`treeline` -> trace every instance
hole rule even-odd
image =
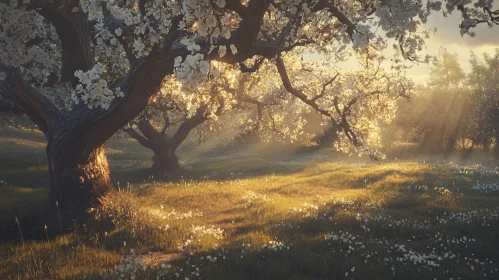
[[[399,107],[395,120],[390,126],[385,127],[384,142],[387,152],[437,153],[448,155],[456,152],[466,156],[475,151],[493,152],[495,156],[499,157],[499,48],[492,54],[483,54],[481,58],[472,53],[470,64],[470,68],[464,71],[458,61],[457,56],[442,48],[439,53],[438,57],[431,67],[430,77],[426,85],[419,87],[417,93],[410,101],[400,100]]]

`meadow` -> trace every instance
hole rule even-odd
[[[0,279],[361,279],[499,279],[499,171],[492,162],[389,159],[375,164],[365,158],[347,158],[327,149],[298,148],[291,150],[275,147],[239,148],[185,146],[179,153],[186,173],[168,182],[159,182],[146,174],[152,154],[129,138],[114,139],[108,144],[107,152],[116,192],[105,200],[103,208],[93,212],[93,219],[83,226],[74,226],[70,233],[59,233],[60,220],[47,214],[48,175],[42,135],[28,131],[4,130],[0,141]]]

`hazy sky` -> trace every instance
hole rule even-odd
[[[476,37],[473,38],[467,35],[461,37],[460,32],[459,25],[461,18],[459,13],[454,13],[446,18],[440,13],[434,13],[429,19],[427,27],[437,27],[437,32],[427,42],[427,52],[432,55],[437,55],[438,51],[441,46],[446,47],[449,52],[458,54],[459,61],[464,71],[468,72],[469,67],[470,53],[473,50],[480,58],[484,52],[493,53],[495,48],[499,48],[499,26],[495,26],[490,29],[485,23],[473,30],[476,32]],[[408,70],[408,76],[412,77],[414,81],[420,83],[427,82],[429,69],[427,65],[418,65]]]
[[[469,62],[472,50],[480,59],[484,52],[493,54],[496,48],[499,48],[499,26],[494,26],[490,29],[487,24],[482,24],[472,30],[477,34],[474,38],[467,35],[461,36],[459,25],[461,21],[461,15],[457,11],[445,18],[441,12],[433,12],[429,18],[428,23],[424,26],[426,30],[430,30],[437,29],[436,33],[432,33],[431,37],[426,42],[426,51],[420,54],[424,57],[427,53],[437,57],[440,47],[445,47],[451,53],[457,53],[460,64],[465,73],[469,73]],[[411,68],[407,70],[407,76],[411,78],[417,83],[426,83],[429,76],[430,65],[422,63],[420,64],[414,64]],[[337,63],[335,66],[344,71],[355,70],[359,69],[358,60],[351,58],[346,61]],[[321,55],[308,54],[306,58],[314,60],[321,60]],[[389,57],[394,54],[394,50],[388,46],[386,54]],[[388,41],[389,46],[396,42],[394,41]],[[391,67],[388,61],[385,64],[387,68]]]

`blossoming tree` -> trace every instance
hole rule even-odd
[[[185,90],[195,93],[210,86],[210,73],[219,71],[223,77],[222,64],[237,65],[241,71],[251,72],[260,65],[262,60],[269,60],[274,63],[285,88],[292,94],[317,110],[322,111],[317,102],[322,93],[309,94],[315,89],[301,89],[293,85],[286,69],[286,53],[293,51],[306,55],[312,52],[333,55],[347,47],[361,54],[370,49],[382,49],[390,38],[395,39],[399,55],[411,60],[417,60],[425,38],[420,27],[425,23],[430,12],[441,8],[441,2],[424,2],[420,0],[394,1],[373,1],[283,0],[279,1],[259,0],[185,0],[181,1],[161,0],[150,1],[146,0],[0,0],[0,93],[28,115],[48,138],[47,152],[51,182],[50,197],[52,206],[57,203],[65,218],[84,218],[87,208],[98,204],[99,199],[112,189],[104,150],[106,141],[141,112],[161,86],[165,77],[172,77]],[[444,5],[447,12],[458,10],[463,14],[462,33],[481,23],[498,23],[499,19],[492,9],[492,1],[449,1]],[[356,116],[362,116],[362,112],[351,114],[353,107],[338,98],[329,117],[342,129],[344,138],[357,147],[364,145],[359,134],[370,129],[356,129]],[[375,26],[384,32],[377,35],[370,31]],[[354,103],[361,103],[360,96]]]
[[[164,179],[166,175],[176,174],[181,170],[176,152],[178,148],[191,132],[195,129],[202,135],[219,135],[218,139],[230,140],[241,135],[250,134],[258,134],[265,139],[270,137],[295,141],[302,137],[306,113],[311,110],[307,105],[287,93],[280,85],[276,79],[264,79],[264,73],[268,75],[274,66],[267,63],[254,73],[244,73],[235,68],[225,67],[223,76],[211,77],[210,88],[198,92],[194,95],[179,88],[174,79],[166,79],[159,93],[153,98],[144,111],[123,130],[145,147],[154,151],[153,162],[150,172],[156,179]],[[228,118],[219,118],[228,114]]]

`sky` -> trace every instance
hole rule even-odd
[[[444,47],[451,53],[456,53],[461,67],[465,73],[469,73],[471,53],[473,51],[480,59],[483,53],[488,53],[493,54],[496,48],[499,48],[499,26],[494,26],[490,28],[485,24],[478,25],[476,28],[472,29],[477,34],[474,38],[468,35],[461,36],[459,25],[461,21],[461,15],[457,11],[445,18],[441,12],[432,12],[426,25],[424,26],[426,30],[436,28],[436,30],[426,42],[426,50],[421,53],[422,58],[427,54],[437,57],[440,47]],[[411,78],[416,84],[424,84],[429,80],[430,64],[421,63],[415,64],[406,71],[407,77]],[[359,69],[359,65],[356,59],[352,58],[337,65],[343,70],[354,70]],[[394,52],[393,48],[388,47],[385,53],[388,57],[392,56]],[[387,60],[385,67],[390,69],[390,64]],[[388,42],[389,45],[395,42]],[[320,59],[318,56],[314,58]]]
[[[459,13],[454,13],[445,18],[441,13],[433,13],[429,18],[427,26],[433,28],[437,28],[437,32],[427,41],[426,45],[428,54],[437,56],[440,47],[445,47],[450,53],[457,53],[460,64],[462,68],[465,72],[469,72],[469,63],[471,50],[480,58],[484,52],[493,53],[496,48],[499,48],[499,26],[495,26],[490,28],[485,24],[480,25],[475,28],[476,36],[473,38],[467,35],[461,37],[459,25],[461,18]],[[417,65],[407,71],[408,76],[418,83],[425,83],[428,79],[429,69],[429,65]]]

